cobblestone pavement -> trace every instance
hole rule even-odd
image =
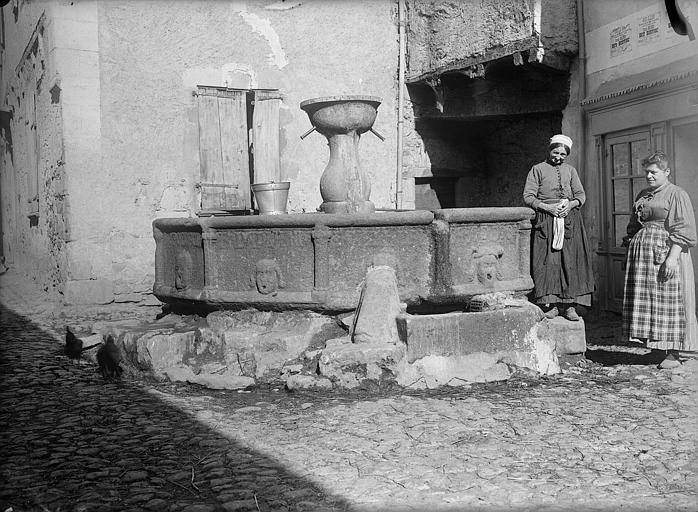
[[[509,382],[418,392],[364,390],[348,393],[287,392],[274,388],[243,392],[217,391],[129,376],[116,383],[105,383],[91,362],[73,363],[62,354],[57,322],[83,321],[96,312],[75,311],[72,318],[41,308],[0,307],[0,432],[0,511],[107,511],[152,510],[198,512],[244,510],[258,511],[309,510],[366,511],[438,510],[515,511],[697,511],[698,478],[696,448],[698,361],[692,360],[673,370],[658,370],[655,361],[625,360],[646,363],[604,365],[589,358],[567,365],[563,374],[546,378],[517,373]],[[601,362],[605,354],[598,350],[594,357]]]

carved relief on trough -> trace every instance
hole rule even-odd
[[[175,259],[175,288],[178,290],[183,290],[189,287],[189,280],[193,272],[193,260],[190,252],[180,248]]]
[[[254,274],[251,278],[258,292],[263,295],[267,295],[276,296],[280,288],[284,288],[285,284],[281,270],[276,260],[265,258],[257,261]]]
[[[502,270],[502,257],[504,254],[504,250],[502,246],[489,244],[480,246],[473,251],[472,259],[474,266],[474,272],[477,276],[478,281],[483,285],[494,288],[496,281],[502,281],[503,277]]]
[[[396,272],[400,301],[415,306],[422,304],[464,304],[474,295],[496,291],[511,291],[523,295],[533,288],[529,267],[529,248],[532,210],[525,208],[490,208],[378,213],[354,216],[323,213],[244,217],[209,217],[197,219],[159,219],[153,222],[156,242],[156,280],[153,292],[164,302],[195,301],[214,306],[247,306],[278,309],[351,310],[358,305],[360,287],[369,266],[379,259],[389,261]]]

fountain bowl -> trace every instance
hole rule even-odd
[[[377,109],[382,101],[380,97],[360,95],[344,95],[317,98],[306,100],[300,103],[300,108],[306,112],[317,131],[323,134],[348,133],[354,132],[361,134],[369,130],[374,124],[377,114]]]

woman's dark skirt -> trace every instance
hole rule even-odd
[[[552,249],[554,217],[546,212],[537,212],[532,229],[531,272],[534,281],[533,302],[538,304],[559,303],[574,303],[591,306],[591,295],[594,290],[594,279],[591,261],[591,254],[580,211],[573,208],[565,219],[565,230],[563,247],[560,251]]]

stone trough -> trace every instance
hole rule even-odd
[[[173,314],[173,320],[123,332],[118,338],[133,365],[159,376],[221,388],[277,382],[292,388],[354,388],[368,381],[393,383],[408,387],[433,387],[508,379],[517,366],[547,374],[559,372],[558,354],[585,352],[583,323],[544,319],[541,310],[524,299],[533,286],[528,265],[532,210],[525,208],[478,208],[341,215],[323,213],[270,216],[223,216],[192,219],[157,219],[153,224],[157,246],[155,294],[161,300],[184,309],[193,306],[208,313],[194,322]]]
[[[154,294],[178,313],[193,307],[208,314],[203,323],[182,322],[168,335],[162,323],[118,336],[125,352],[138,367],[169,378],[226,387],[241,386],[240,382],[284,381],[287,387],[352,388],[368,381],[423,387],[507,379],[517,365],[546,374],[558,372],[558,327],[543,319],[541,310],[524,299],[532,287],[529,251],[533,210],[526,208],[469,208],[428,211],[374,211],[369,177],[361,167],[358,151],[360,135],[372,130],[381,98],[369,96],[336,96],[310,99],[300,104],[313,126],[301,139],[316,131],[327,138],[330,157],[320,182],[321,213],[247,216],[221,215],[187,219],[159,219],[152,222],[156,242]],[[566,337],[565,351],[580,349],[577,333]]]
[[[533,286],[529,270],[529,251],[532,210],[525,208],[474,208],[375,213],[359,215],[297,214],[276,216],[210,217],[187,219],[158,219],[153,222],[156,245],[154,294],[163,302],[179,304],[195,304],[214,308],[305,309],[319,311],[348,311],[357,308],[361,284],[370,265],[380,260],[395,269],[400,299],[409,308],[427,305],[463,305],[479,294],[505,290],[524,296]]]

